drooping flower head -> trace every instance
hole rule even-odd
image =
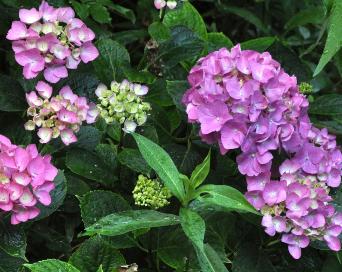
[[[149,103],[143,101],[143,96],[148,93],[148,87],[140,84],[132,83],[127,80],[125,80],[120,83],[113,81],[109,90],[103,83],[99,85],[95,92],[98,98],[99,102],[97,106],[100,112],[101,117],[108,123],[117,122],[124,125],[124,130],[130,132],[134,132],[137,126],[141,126],[146,122],[148,114],[151,109],[151,107]]]
[[[342,155],[336,144],[335,137],[329,134],[326,129],[319,130],[312,125],[307,113],[308,101],[300,91],[295,77],[287,74],[268,52],[260,53],[249,50],[242,51],[239,44],[229,51],[223,48],[199,60],[190,72],[188,79],[190,87],[183,97],[189,122],[199,124],[201,138],[209,144],[218,142],[222,155],[233,149],[241,148],[241,154],[237,156],[238,170],[247,177],[247,188],[246,199],[263,214],[262,224],[269,235],[283,232],[282,241],[287,244],[290,254],[297,259],[301,256],[301,249],[307,247],[311,240],[324,240],[332,250],[339,250],[341,246],[337,236],[342,232],[341,213],[336,212],[331,204],[332,199],[329,195],[330,187],[338,187],[341,181]],[[281,150],[290,158],[284,161],[279,168],[280,179],[271,177],[273,154],[274,150]]]
[[[68,73],[67,69],[76,69],[78,65],[81,61],[87,63],[94,60],[99,55],[98,51],[91,41],[95,38],[94,32],[90,29],[79,19],[75,18],[75,14],[73,9],[69,7],[54,8],[43,0],[38,10],[36,8],[28,9],[19,9],[19,15],[20,21],[13,21],[11,28],[8,32],[6,38],[12,41],[12,46],[17,63],[23,66],[23,74],[26,79],[35,78],[40,72],[44,71],[44,76],[46,80],[52,83],[56,83],[62,78],[68,77]]]
[[[50,193],[55,187],[54,180],[58,171],[51,163],[51,159],[50,155],[42,156],[39,154],[35,145],[31,144],[25,148],[12,144],[7,137],[0,135],[0,210],[11,213],[11,224],[18,224],[34,218],[38,216],[40,211],[36,204],[40,204],[48,207],[51,203]]]
[[[65,86],[60,90],[58,95],[52,97],[53,90],[51,86],[43,81],[39,81],[36,86],[36,90],[26,94],[26,99],[29,105],[27,112],[28,117],[29,116],[33,118],[25,124],[25,130],[34,130],[36,127],[39,128],[37,133],[41,143],[48,143],[53,138],[60,137],[64,144],[68,145],[78,140],[74,133],[79,131],[80,127],[84,121],[88,124],[93,124],[96,120],[99,112],[94,103],[89,103],[85,97],[82,97],[75,95],[69,86]]]

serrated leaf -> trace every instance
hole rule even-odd
[[[197,59],[200,55],[204,47],[204,43],[198,36],[198,35],[186,27],[182,26],[176,26],[171,31],[171,38],[160,45],[158,58],[161,58],[169,68],[171,68],[181,62],[187,60]]]
[[[59,169],[57,177],[53,181],[55,185],[55,189],[51,191],[50,195],[51,197],[51,203],[49,206],[45,206],[41,204],[37,204],[37,206],[40,210],[40,214],[35,218],[32,220],[39,220],[43,218],[47,217],[57,210],[63,203],[67,192],[67,184],[66,179],[64,173],[64,171],[60,170]]]
[[[135,149],[127,148],[125,148],[119,153],[118,158],[119,162],[124,165],[128,167],[134,171],[138,173],[141,173],[149,175],[151,171],[151,169],[142,156],[139,150]]]
[[[20,259],[26,260],[25,254],[26,252],[26,236],[24,230],[24,229],[19,226],[15,226],[2,222],[4,223],[0,225],[0,249],[2,250],[9,255],[13,257],[22,258]]]
[[[11,256],[1,249],[0,250],[0,257],[1,263],[0,268],[0,272],[16,272],[20,271],[20,269],[25,262],[22,258],[19,258]]]
[[[221,32],[211,32],[213,33],[208,33],[208,52],[212,52],[218,50],[222,48],[226,48],[229,49],[234,46],[233,45],[232,41],[223,33]]]
[[[8,76],[4,75],[0,75],[0,111],[4,111],[11,112],[21,111],[25,110],[28,106],[25,100],[25,93],[18,81],[15,80]]]
[[[98,22],[99,23],[103,23],[103,24],[112,22],[111,21],[111,17],[110,14],[105,6],[103,6],[97,3],[98,4],[94,4],[90,5],[89,9],[90,13],[94,20]]]
[[[179,224],[178,216],[171,214],[162,213],[157,211],[151,210],[133,210],[131,211],[126,211],[112,214],[105,217],[101,219],[97,222],[86,229],[84,235],[91,235],[98,234],[108,236],[114,236],[124,234],[133,231],[141,229],[158,227],[174,225]]]
[[[309,112],[313,114],[326,115],[333,115],[342,114],[342,95],[336,94],[326,94],[328,95],[323,95],[318,97],[313,103],[311,103],[309,108]]]
[[[241,44],[241,49],[244,50],[254,50],[259,52],[263,52],[267,50],[276,40],[276,38],[274,37],[260,37],[262,38],[258,38],[246,41],[242,43]]]
[[[176,26],[185,26],[190,29],[194,32],[198,34],[202,39],[207,40],[207,33],[206,26],[201,16],[195,8],[188,2],[184,2],[180,8],[173,10],[169,10],[164,17],[163,22],[167,27],[172,28]]]
[[[209,185],[204,185],[200,187],[196,191],[195,195],[197,201],[208,206],[213,208],[218,207],[222,209],[227,211],[248,212],[259,214],[251,205],[245,198],[241,192],[232,187],[224,185],[219,185],[207,184]]]
[[[196,167],[192,173],[190,178],[190,182],[193,187],[193,188],[197,188],[198,186],[202,184],[208,175],[210,170],[210,159],[211,153],[210,150],[208,154],[202,163],[197,166]]]
[[[68,262],[83,272],[96,272],[101,264],[103,272],[110,272],[116,269],[121,265],[125,264],[125,260],[121,253],[104,240],[100,236],[96,236],[89,239],[82,243],[80,247],[73,253]]]
[[[63,272],[80,272],[79,270],[72,265],[62,261],[54,259],[49,259],[31,264],[24,264],[24,266],[31,270],[29,271],[36,272]]]
[[[114,172],[107,167],[105,162],[96,154],[82,149],[72,149],[67,152],[66,159],[66,166],[74,173],[94,181],[108,185],[112,185],[117,179]]]
[[[330,20],[328,31],[328,34],[324,50],[319,62],[314,72],[314,76],[318,75],[323,69],[326,65],[338,51],[341,47],[342,41],[342,30],[341,26],[342,22],[342,1],[335,0],[332,8],[331,13],[329,20]]]
[[[154,169],[160,178],[169,189],[175,197],[176,196],[181,202],[185,196],[184,186],[179,178],[179,173],[175,165],[166,151],[156,144],[143,136],[135,133],[132,133],[133,136],[137,143],[139,149],[143,157],[152,169]]]
[[[86,19],[89,15],[89,6],[85,4],[82,4],[74,0],[69,1],[75,10],[77,14],[82,20]]]
[[[92,126],[81,126],[80,130],[79,131],[76,136],[77,136],[78,140],[77,141],[73,146],[79,148],[85,149],[91,151],[95,149],[95,148],[99,143],[102,135],[101,134],[99,130]]]
[[[167,81],[166,84],[166,88],[167,92],[171,97],[174,103],[174,104],[177,108],[178,109],[183,112],[185,111],[185,107],[182,103],[181,101],[183,96],[185,92],[189,87],[189,83],[185,80],[177,80],[173,81]]]
[[[119,195],[114,193],[110,191],[102,191],[92,191],[81,197],[79,197],[80,203],[81,214],[84,225],[87,227],[93,224],[102,218],[110,214],[131,209],[130,205]]]
[[[117,42],[110,39],[100,39],[96,44],[98,49],[101,55],[93,62],[96,72],[102,81],[109,83],[113,80],[119,81],[123,79],[123,68],[129,65],[130,61],[130,57],[128,51],[122,45]]]

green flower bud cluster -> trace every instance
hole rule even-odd
[[[313,86],[309,83],[305,82],[301,82],[303,83],[300,83],[299,87],[299,91],[303,94],[311,94],[313,91]]]
[[[149,207],[155,209],[163,207],[171,203],[167,200],[172,196],[170,191],[159,182],[156,180],[149,179],[143,175],[139,175],[136,185],[133,191],[133,196],[136,205],[141,206]]]
[[[98,98],[99,103],[97,105],[101,115],[107,123],[117,122],[124,125],[124,130],[131,132],[135,131],[136,127],[144,124],[151,109],[150,104],[142,101],[142,96],[146,95],[148,91],[148,87],[143,85],[132,83],[127,80],[125,80],[120,83],[113,81],[109,89],[104,84],[100,84],[97,88],[95,92]]]

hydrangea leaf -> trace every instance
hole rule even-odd
[[[14,226],[4,222],[2,223],[5,223],[0,225],[0,249],[7,253],[8,255],[26,260],[25,254],[26,252],[26,236],[23,228],[19,226]]]
[[[246,41],[241,43],[241,48],[244,50],[248,49],[249,50],[254,50],[259,52],[263,52],[267,50],[276,40],[276,37],[260,37],[262,38],[258,38]]]
[[[25,264],[24,266],[33,272],[51,272],[55,271],[62,272],[80,272],[80,270],[79,270],[72,265],[62,261],[54,259],[48,259],[32,264]]]
[[[309,111],[311,114],[328,115],[333,115],[342,114],[342,95],[336,94],[326,94],[328,95],[323,95],[318,97],[314,102],[310,104]]]
[[[119,153],[118,158],[119,162],[124,165],[128,167],[132,170],[138,173],[149,174],[151,171],[151,169],[144,159],[138,149],[125,148]]]
[[[133,136],[137,143],[139,149],[143,157],[152,169],[154,169],[165,185],[172,193],[175,196],[181,201],[185,198],[184,186],[179,178],[179,173],[175,165],[166,151],[156,144],[145,137],[139,134],[133,133]]]
[[[4,250],[0,249],[0,257],[1,263],[0,268],[0,272],[18,272],[19,270],[25,262],[25,260],[23,260],[23,258],[14,257],[6,253]]]
[[[208,154],[202,163],[196,166],[196,167],[192,173],[190,178],[190,182],[194,188],[196,188],[203,183],[207,176],[208,176],[210,169],[210,159],[211,153],[210,150]]]
[[[94,236],[82,243],[80,247],[73,253],[68,262],[73,265],[81,271],[84,272],[96,272],[99,266],[102,265],[102,272],[110,272],[114,270],[120,266],[126,263],[124,258],[118,250],[113,247],[99,236]]]
[[[213,33],[208,33],[208,52],[212,52],[220,49],[224,47],[229,49],[234,46],[233,45],[232,41],[223,33],[221,32],[211,32]]]
[[[12,112],[21,111],[25,110],[28,106],[25,100],[25,95],[24,91],[18,81],[15,80],[8,76],[4,75],[0,75],[0,111],[5,111]]]
[[[162,213],[157,211],[151,210],[134,210],[130,211],[125,211],[117,213],[114,213],[102,218],[92,225],[86,228],[84,235],[91,235],[98,234],[108,236],[114,236],[124,234],[129,232],[146,228],[150,228],[166,226],[174,225],[179,224],[178,216],[171,214]]]

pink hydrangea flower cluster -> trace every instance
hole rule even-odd
[[[191,69],[188,79],[191,87],[184,95],[183,102],[186,106],[189,122],[200,124],[200,136],[208,143],[218,143],[222,154],[230,150],[240,148],[242,152],[237,158],[239,172],[247,177],[247,190],[246,197],[251,204],[263,214],[262,224],[270,236],[282,232],[282,242],[287,243],[290,254],[297,259],[301,257],[301,249],[309,245],[310,240],[325,240],[331,249],[337,251],[341,246],[338,237],[342,230],[342,214],[336,212],[331,203],[332,199],[329,195],[329,187],[339,187],[341,179],[342,155],[336,144],[335,137],[328,134],[326,129],[320,130],[312,126],[307,113],[308,101],[299,91],[296,78],[287,74],[268,52],[260,53],[249,50],[242,51],[238,45],[229,51],[223,48],[199,60],[198,64]],[[271,151],[280,150],[290,158],[285,160],[279,168],[280,178],[271,178],[271,171],[273,156]]]
[[[43,81],[39,81],[36,86],[36,90],[26,94],[26,99],[30,107],[28,108],[27,112],[28,116],[32,116],[32,120],[29,120],[25,125],[25,130],[33,130],[37,127],[39,127],[38,134],[41,143],[48,143],[53,138],[60,137],[64,144],[68,145],[78,140],[74,133],[79,131],[83,121],[90,124],[95,122],[99,113],[95,103],[89,103],[85,97],[80,97],[73,93],[73,92],[69,86],[65,86],[60,90],[58,95],[51,97],[53,90],[51,86]]]
[[[54,8],[43,1],[38,10],[36,8],[28,9],[19,9],[19,15],[20,21],[13,21],[11,28],[8,32],[6,38],[12,41],[12,46],[17,63],[23,66],[23,74],[26,79],[35,78],[40,72],[44,71],[44,76],[46,80],[52,83],[56,83],[62,78],[68,77],[68,69],[76,69],[81,61],[87,63],[94,60],[99,54],[98,49],[91,43],[95,36],[94,32],[90,29],[79,19],[75,17],[75,13],[73,9],[69,7]]]
[[[11,212],[11,224],[17,224],[39,216],[40,210],[35,206],[39,203],[45,206],[50,205],[51,201],[50,193],[55,187],[53,181],[57,174],[58,170],[52,165],[50,156],[41,156],[38,152],[36,146],[32,144],[24,148],[12,144],[10,140],[4,136],[0,134],[0,210],[7,212]]]
[[[166,7],[168,7],[170,9],[175,9],[177,5],[177,1],[175,0],[154,0],[154,5],[156,9],[160,10]]]

